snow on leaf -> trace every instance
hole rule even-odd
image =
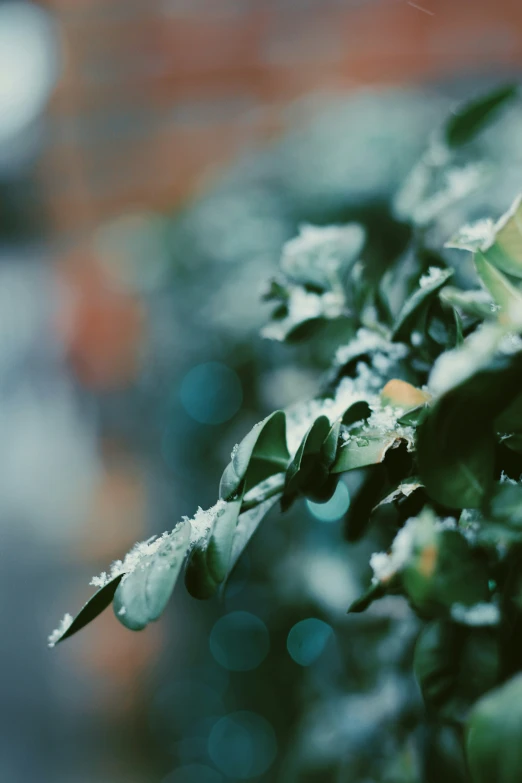
[[[226,507],[226,501],[220,499],[217,503],[208,510],[203,510],[200,506],[192,519],[186,516],[182,518],[182,522],[189,522],[191,526],[190,546],[193,547],[205,539],[208,535],[217,517]]]
[[[364,229],[356,223],[340,226],[330,226],[322,227],[305,224],[301,226],[298,236],[290,240],[284,245],[281,260],[281,268],[288,277],[298,283],[314,285],[324,289],[329,289],[334,285],[341,269],[356,260],[363,247],[365,239]]]
[[[503,332],[496,324],[487,324],[482,326],[466,338],[462,345],[440,355],[433,367],[428,380],[428,387],[431,394],[435,396],[441,395],[464,382],[482,368],[487,366],[497,351]]]
[[[434,284],[437,285],[441,281],[445,281],[447,278],[447,270],[443,269],[439,267],[431,266],[426,274],[421,276],[419,281],[419,285],[421,289],[426,288],[431,288]]]
[[[370,565],[374,573],[372,581],[374,584],[387,582],[399,572],[407,563],[413,551],[414,536],[418,525],[418,519],[414,517],[408,520],[404,526],[397,534],[392,543],[389,553],[383,552],[373,553],[370,559]]]
[[[66,613],[60,622],[58,626],[48,637],[48,647],[53,648],[71,626],[73,621],[73,617],[68,613]]]
[[[494,241],[495,235],[495,223],[489,218],[485,218],[477,221],[471,224],[464,225],[444,246],[448,248],[468,250],[472,252],[479,250],[484,250],[491,246]]]

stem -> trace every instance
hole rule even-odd
[[[245,512],[257,507],[267,500],[283,492],[285,481],[285,473],[280,473],[272,476],[268,479],[258,485],[248,492],[243,501],[241,508],[241,513]]]

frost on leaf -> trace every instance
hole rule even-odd
[[[374,573],[372,580],[373,584],[387,582],[397,574],[407,563],[413,551],[413,547],[414,537],[418,522],[417,518],[412,518],[406,522],[404,526],[397,534],[391,546],[389,553],[381,552],[372,554],[370,561],[370,565]]]
[[[370,368],[382,377],[391,371],[395,364],[406,357],[409,350],[406,344],[392,341],[378,332],[361,326],[354,338],[346,345],[340,346],[336,353],[334,363],[337,368],[342,368],[357,358],[368,355],[371,359]]]
[[[73,617],[68,613],[66,613],[57,628],[49,635],[48,640],[48,647],[53,648],[56,644],[71,626],[73,621]]]
[[[177,530],[177,525],[173,531],[165,532],[159,536],[153,536],[142,542],[137,542],[126,555],[124,559],[115,561],[111,565],[110,570],[92,578],[90,584],[99,588],[103,587],[119,575],[126,575],[133,572],[136,568],[140,567],[147,558],[157,553],[162,546]],[[201,541],[205,539],[208,534],[216,516],[226,505],[225,501],[220,500],[208,510],[203,510],[200,506],[192,519],[184,516],[181,522],[189,522],[191,526],[190,548],[194,546]]]
[[[486,324],[471,334],[460,347],[444,352],[436,361],[429,377],[428,386],[429,390],[434,396],[441,395],[464,382],[481,369],[487,366],[497,351],[503,334],[495,324]]]
[[[449,241],[445,243],[445,247],[449,248],[469,250],[473,252],[476,250],[484,250],[491,246],[494,240],[495,234],[495,224],[490,218],[480,220],[462,227]]]
[[[281,270],[293,281],[300,284],[309,284],[327,290],[336,284],[340,271],[352,262],[356,260],[363,247],[365,239],[365,231],[357,224],[349,224],[342,226],[333,226],[321,227],[305,224],[300,227],[299,235],[284,245],[281,261]]]
[[[287,416],[287,439],[289,451],[293,458],[304,436],[316,419],[322,415],[326,415],[331,424],[344,415],[347,410],[357,402],[378,403],[378,392],[382,385],[382,378],[361,361],[357,366],[355,378],[347,377],[342,378],[335,391],[333,396],[316,399],[291,406],[286,412]]]
[[[193,547],[202,542],[206,539],[218,514],[224,510],[227,504],[224,500],[220,499],[217,503],[208,510],[203,510],[200,506],[193,518],[183,516],[183,522],[189,522],[191,526],[191,531],[190,546]]]
[[[420,277],[419,284],[420,288],[427,288],[432,286],[440,281],[445,281],[447,278],[447,270],[443,269],[439,267],[431,266],[428,271],[428,273]]]
[[[299,286],[288,286],[283,306],[285,314],[274,316],[271,322],[266,325],[261,331],[262,336],[268,339],[283,341],[292,335],[302,325],[308,322],[320,319],[335,319],[341,317],[345,312],[345,298],[342,291],[329,291],[320,294],[306,291]]]

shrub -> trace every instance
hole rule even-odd
[[[520,778],[517,740],[522,640],[522,309],[522,206],[519,198],[495,223],[490,217],[465,226],[437,249],[430,246],[428,228],[436,215],[487,183],[487,165],[473,154],[473,139],[515,93],[507,87],[459,109],[437,133],[394,201],[395,216],[413,227],[409,250],[381,268],[366,258],[368,244],[363,227],[356,223],[322,227],[307,225],[283,247],[280,276],[271,281],[264,298],[273,304],[272,318],[264,330],[265,337],[288,342],[322,336],[335,323],[339,343],[322,391],[316,398],[274,413],[256,425],[234,449],[222,476],[216,505],[178,523],[172,531],[139,544],[91,583],[99,589],[73,619],[68,614],[50,638],[51,646],[73,635],[112,603],[117,619],[130,630],[141,630],[161,616],[183,567],[186,587],[195,598],[210,598],[222,587],[263,518],[277,502],[284,512],[301,497],[320,504],[330,499],[349,471],[360,471],[361,481],[345,520],[349,540],[363,537],[369,525],[384,525],[390,544],[388,550],[371,555],[372,581],[348,611],[359,613],[387,594],[403,595],[424,624],[416,645],[413,667],[430,717],[461,728],[473,783],[494,779],[513,783]]]

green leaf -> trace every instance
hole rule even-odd
[[[493,493],[489,509],[492,518],[506,523],[509,526],[517,529],[522,533],[522,484],[514,483],[510,481],[505,481],[497,484]]]
[[[219,586],[218,582],[214,579],[209,569],[209,565],[207,559],[206,547],[204,543],[200,543],[194,547],[188,559],[185,571],[185,585],[187,590],[191,596],[199,600],[206,600],[214,596]]]
[[[440,271],[426,277],[426,282],[422,283],[419,287],[409,298],[403,306],[398,316],[394,326],[392,338],[396,341],[407,340],[416,323],[423,309],[428,306],[431,298],[444,286],[447,281],[453,274],[453,270],[434,268]]]
[[[153,621],[157,620],[162,613],[172,593],[190,542],[191,527],[189,522],[181,522],[168,536],[161,540],[159,547],[153,554],[145,556],[137,566],[122,579],[116,591],[113,604],[115,615],[121,623],[131,630],[140,630]]]
[[[417,432],[417,454],[419,474],[428,494],[436,501],[452,508],[475,508],[483,506],[493,486],[496,439],[493,421],[511,402],[519,390],[522,377],[522,355],[495,355],[500,333],[493,327],[473,334],[461,347],[442,355],[433,368],[429,385],[432,390],[442,392],[419,426]]]
[[[441,528],[437,526],[434,516],[426,510],[416,519],[409,532],[410,548],[406,562],[402,569],[401,580],[404,590],[416,608],[426,615],[448,614],[454,604],[469,606],[489,600],[488,572],[485,561],[480,553],[472,549],[463,535],[456,530]]]
[[[510,208],[499,220],[495,225],[494,230],[495,237],[494,242],[482,250],[488,261],[500,270],[518,278],[522,278],[522,197],[518,196]]]
[[[513,432],[516,433],[522,433],[522,394],[518,394],[513,400],[495,420],[495,427],[498,432],[503,433]]]
[[[458,508],[473,508],[480,507],[486,499],[493,480],[496,439],[492,428],[485,426],[483,430],[471,430],[468,426],[469,420],[458,420],[458,412],[449,404],[442,403],[433,409],[419,428],[417,440],[417,452],[419,473],[428,493],[432,499],[449,507]]]
[[[229,501],[224,509],[218,512],[211,529],[206,550],[206,555],[208,570],[212,578],[218,583],[224,580],[229,570],[229,566],[232,549],[232,544],[240,512],[243,497],[233,501]]]
[[[286,475],[285,490],[282,502],[283,510],[287,509],[300,492],[312,491],[312,486],[318,482],[319,487],[327,478],[322,471],[318,476],[322,446],[330,431],[330,423],[328,417],[323,415],[318,417],[311,426],[301,442],[294,458],[288,468]]]
[[[461,105],[445,123],[444,134],[446,143],[451,147],[457,147],[467,143],[488,124],[492,121],[500,109],[517,95],[517,85],[507,85],[496,89],[485,95]]]
[[[185,585],[189,593],[195,598],[205,600],[213,596],[229,572],[233,541],[243,500],[243,492],[234,500],[227,502],[223,509],[218,510],[207,535],[195,544],[190,554],[185,571]]]
[[[498,316],[499,322],[505,326],[515,329],[522,329],[522,292],[511,283],[505,275],[489,262],[481,252],[477,252],[474,257],[475,266],[478,274],[499,309]]]
[[[462,227],[458,233],[445,245],[446,247],[469,250],[474,253],[479,253],[494,267],[501,272],[516,278],[522,278],[522,196],[518,196],[508,211],[495,223],[490,219],[482,220],[470,225]]]
[[[220,485],[220,497],[225,500],[232,499],[243,486],[244,493],[274,474],[286,470],[290,457],[286,441],[286,417],[284,411],[276,411],[254,427],[235,450],[231,461],[223,473]]]
[[[436,621],[427,625],[418,638],[415,649],[413,668],[427,707],[430,712],[435,712],[438,718],[444,720],[462,720],[475,700],[498,683],[500,672],[500,653],[498,640],[495,633],[490,629],[471,629],[443,621]]]
[[[303,491],[306,497],[316,502],[325,502],[331,498],[335,491],[338,481],[338,476],[331,474],[331,470],[339,450],[339,441],[342,422],[339,418],[334,423],[330,429],[321,447],[318,460],[315,466],[313,480],[309,485],[304,487]]]
[[[451,286],[446,286],[440,291],[439,296],[443,303],[448,304],[461,311],[465,314],[474,318],[485,319],[491,319],[494,315],[495,310],[493,300],[487,291],[482,289],[462,291]]]
[[[510,449],[522,454],[522,395],[518,395],[512,402],[495,420],[494,424],[495,430],[502,438],[502,443]]]
[[[364,611],[375,601],[383,597],[386,593],[385,587],[379,582],[375,583],[372,583],[368,589],[359,597],[352,602],[348,608],[347,613],[360,613]]]
[[[519,783],[522,767],[522,745],[520,741],[522,721],[522,674],[518,674],[506,683],[483,696],[476,704],[468,718],[466,736],[466,752],[471,780],[476,783]]]
[[[396,447],[400,444],[402,437],[397,431],[384,432],[376,429],[360,429],[350,433],[350,439],[341,446],[331,472],[335,474],[383,462],[389,449]]]
[[[114,595],[124,574],[118,574],[97,591],[84,605],[67,629],[59,638],[54,641],[54,644],[61,642],[74,634],[90,623],[110,605],[113,600]]]
[[[341,427],[341,420],[337,419],[331,427],[321,447],[320,454],[320,458],[321,464],[325,471],[329,472],[335,461],[336,456],[338,452]]]

